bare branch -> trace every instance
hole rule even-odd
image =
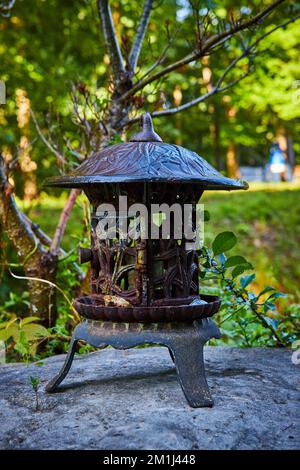
[[[105,41],[109,56],[113,74],[115,81],[119,80],[120,73],[125,72],[124,62],[118,42],[114,26],[110,8],[108,0],[97,0],[97,4],[98,8],[99,16],[102,23],[102,27]]]
[[[147,76],[156,68],[163,63],[166,58],[167,54],[167,53],[169,49],[173,43],[176,37],[179,30],[179,28],[178,28],[173,35],[173,37],[170,37],[166,45],[157,59],[145,72],[140,78],[140,80],[142,80]]]
[[[145,0],[143,11],[135,38],[130,52],[128,61],[129,63],[130,69],[134,72],[138,61],[143,41],[148,24],[150,17],[153,1],[154,0]]]
[[[44,246],[50,247],[52,242],[51,238],[40,228],[39,224],[36,223],[31,220],[26,214],[22,213],[22,215],[25,221],[30,227],[36,236]],[[79,280],[83,280],[85,276],[84,272],[81,270],[77,263],[73,262],[73,266],[77,273],[78,277]],[[68,254],[60,247],[57,252],[58,255],[64,257]]]
[[[43,142],[52,153],[63,163],[67,163],[67,161],[64,156],[64,155],[59,152],[49,141],[45,136],[42,131],[39,125],[35,115],[33,111],[31,110],[30,109],[30,113],[37,131],[39,136]]]
[[[22,216],[25,222],[29,225],[33,232],[41,242],[42,244],[46,246],[50,246],[51,244],[51,239],[48,235],[43,232],[39,225],[31,220],[26,214],[22,213]]]
[[[80,189],[72,189],[70,193],[65,207],[62,212],[51,243],[50,248],[50,253],[57,254],[59,250],[66,226],[68,220],[77,198],[81,191]]]
[[[248,20],[243,22],[241,21],[237,21],[228,29],[218,34],[213,36],[204,43],[201,48],[198,48],[186,56],[172,64],[169,65],[157,72],[138,82],[128,91],[119,98],[120,102],[127,99],[150,83],[189,63],[206,55],[215,47],[227,40],[238,32],[245,30],[263,20],[278,6],[286,0],[276,0],[274,2],[259,13]]]
[[[8,180],[5,162],[1,154],[0,155],[0,219],[1,223],[5,229],[9,238],[15,245],[22,260],[25,260],[29,252],[36,248],[41,254],[43,251],[42,246],[29,225],[24,219],[23,214],[17,206],[13,194],[13,189]]]
[[[172,115],[187,109],[199,103],[204,101],[211,96],[217,93],[219,93],[231,88],[245,78],[249,74],[250,70],[249,70],[239,77],[228,84],[222,87],[221,86],[224,80],[228,74],[237,64],[241,60],[246,57],[250,55],[251,53],[260,42],[275,31],[285,27],[289,24],[293,23],[299,19],[300,19],[300,14],[295,17],[281,24],[274,27],[262,35],[246,48],[243,53],[231,62],[218,80],[215,86],[212,86],[211,90],[204,94],[188,102],[176,107],[151,113],[151,117],[159,117],[163,116]],[[138,116],[129,121],[127,125],[132,124],[136,122],[141,118]]]

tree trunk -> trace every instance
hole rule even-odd
[[[23,264],[26,277],[34,277],[47,280],[51,282],[55,282],[57,263],[57,257],[49,253],[42,245],[35,235],[16,204],[12,195],[12,188],[5,175],[4,162],[0,155],[0,221],[6,232],[9,239],[13,244],[16,247],[20,261]],[[31,313],[35,316],[39,316],[45,326],[53,326],[56,318],[55,297],[55,288],[44,282],[32,281],[28,281],[31,306],[30,304]]]
[[[240,177],[240,173],[238,164],[237,159],[237,151],[236,146],[232,141],[228,146],[226,158],[227,166],[227,171],[228,177],[233,178],[238,178]]]

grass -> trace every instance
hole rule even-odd
[[[202,200],[211,217],[205,228],[205,240],[208,244],[218,232],[225,230],[231,230],[237,235],[238,243],[232,254],[243,254],[255,267],[257,278],[257,290],[268,284],[273,285],[291,296],[292,301],[299,302],[300,268],[299,260],[300,254],[300,184],[293,184],[279,183],[278,185],[270,184],[252,184],[249,191],[237,192],[206,192]]]

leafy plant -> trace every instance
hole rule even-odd
[[[38,389],[40,384],[40,380],[38,377],[30,376],[30,383],[35,394],[35,398],[36,402],[35,405],[35,409],[37,412],[39,408],[39,404]]]
[[[40,320],[36,317],[19,318],[14,315],[13,314],[11,319],[7,321],[2,321],[0,324],[0,340],[4,341],[9,346],[24,359],[28,360],[35,355],[39,341],[49,336],[48,330],[43,326],[35,322]]]
[[[219,321],[225,328],[224,332],[229,338],[238,334],[242,340],[242,346],[250,346],[263,344],[281,346],[288,346],[295,340],[295,332],[285,328],[287,324],[282,319],[276,308],[276,303],[279,298],[286,297],[284,293],[277,291],[273,286],[268,286],[258,293],[250,289],[256,277],[253,271],[253,266],[242,256],[238,255],[227,258],[225,254],[237,244],[237,238],[231,231],[219,233],[212,243],[212,250],[203,246],[201,254],[201,269],[200,276],[202,280],[209,283],[218,281],[219,291],[223,299]],[[226,325],[230,326],[226,332]]]

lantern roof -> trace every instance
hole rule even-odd
[[[225,177],[214,168],[204,159],[196,153],[178,145],[165,143],[154,130],[150,114],[146,113],[142,115],[142,131],[134,135],[129,141],[107,147],[94,154],[67,175],[50,178],[46,179],[45,184],[51,186],[70,188],[79,188],[89,184],[147,182],[178,183],[198,183],[203,190],[226,190],[249,189],[246,182]]]

